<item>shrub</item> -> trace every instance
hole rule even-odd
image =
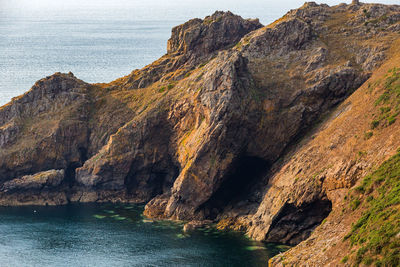
[[[375,129],[378,125],[379,127],[379,121],[377,120],[373,120],[371,123],[371,129]]]
[[[167,87],[169,91],[170,90],[173,88],[174,88],[175,85],[173,83],[170,83],[170,85],[169,83]]]
[[[364,139],[366,140],[370,139],[373,135],[373,132],[371,131],[367,131],[369,132],[365,132],[364,135]]]
[[[159,90],[159,94],[160,93],[164,92],[166,88],[165,87],[164,85],[163,88],[162,86]]]
[[[361,202],[359,199],[354,199],[356,200],[353,200],[350,204],[351,209],[354,211],[356,209],[357,209]]]
[[[345,256],[341,259],[341,263],[346,263],[348,261],[349,257],[347,255]]]

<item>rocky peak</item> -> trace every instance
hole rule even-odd
[[[183,24],[173,28],[171,37],[168,41],[167,50],[168,54],[196,54],[200,55],[209,54],[217,50],[227,47],[236,43],[246,34],[263,26],[261,25],[257,19],[245,19],[228,11],[229,12],[216,11],[213,15],[205,17],[205,20],[197,19],[193,19]]]
[[[47,96],[51,95],[55,95],[63,92],[70,91],[75,88],[79,88],[87,84],[78,79],[74,76],[72,72],[65,74],[58,72],[54,74],[38,81],[35,84],[30,91],[30,95],[33,97],[39,97],[40,95]]]
[[[216,11],[213,15],[205,17],[204,19],[192,19],[183,24],[177,26],[172,29],[171,37],[168,41],[167,46],[167,54],[155,62],[140,70],[132,72],[126,82],[125,87],[131,89],[140,88],[144,88],[160,80],[178,81],[185,77],[187,72],[208,61],[216,55],[216,52],[228,48],[237,44],[244,35],[263,26],[257,19],[245,19],[228,11],[229,12]]]
[[[22,95],[13,99],[10,103],[0,108],[0,126],[13,117],[19,117],[24,114],[37,114],[46,110],[54,103],[56,98],[59,98],[66,105],[66,99],[72,101],[77,98],[88,84],[77,78],[70,72],[66,74],[58,72],[51,75],[36,82],[29,91]]]

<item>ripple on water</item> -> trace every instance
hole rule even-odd
[[[103,204],[76,204],[58,207],[0,207],[0,266],[118,266],[241,266],[266,266],[268,258],[288,248],[287,247],[251,241],[240,234],[224,231],[219,231],[212,227],[206,227],[193,231],[189,234],[182,232],[183,224],[170,221],[155,221],[142,216],[143,206]]]

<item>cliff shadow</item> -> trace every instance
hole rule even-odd
[[[203,211],[205,216],[210,219],[214,219],[226,209],[248,205],[256,201],[253,194],[253,190],[265,176],[269,171],[271,164],[267,161],[259,157],[244,155],[246,156],[241,156],[232,163],[230,169],[224,177],[220,186],[213,194],[211,198],[199,207],[198,211]]]

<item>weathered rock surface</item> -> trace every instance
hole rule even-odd
[[[366,81],[386,66],[397,62],[400,18],[400,6],[365,4],[329,6],[306,3],[303,7],[289,12],[282,18],[265,27],[256,20],[245,20],[229,12],[217,12],[203,20],[195,19],[173,28],[167,54],[144,68],[107,84],[88,84],[69,74],[58,73],[37,82],[29,92],[0,108],[0,205],[14,205],[32,203],[62,204],[67,202],[110,201],[146,202],[145,215],[155,218],[168,218],[192,221],[187,228],[202,224],[206,219],[219,222],[218,227],[246,231],[252,237],[259,240],[297,244],[318,232],[326,235],[320,224],[326,217],[329,222],[340,206],[342,196],[373,164],[381,162],[395,151],[399,133],[396,122],[373,141],[352,139],[355,135],[362,136],[369,126],[366,119],[377,96],[359,93],[367,88]],[[335,262],[335,257],[321,259],[319,254],[313,254],[305,260],[312,265]],[[368,146],[368,160],[360,160],[354,155]],[[317,241],[309,246],[319,250]]]
[[[11,205],[44,205],[42,204],[58,205],[67,203],[67,198],[61,187],[62,187],[65,176],[64,170],[49,170],[32,175],[28,175],[13,179],[2,184],[0,188],[0,204]]]
[[[144,88],[159,80],[180,80],[192,70],[216,56],[217,52],[235,45],[244,35],[263,26],[257,19],[251,19],[245,20],[240,17],[229,12],[216,11],[212,16],[207,16],[204,20],[198,19],[193,19],[172,29],[172,33],[167,45],[167,54],[152,64],[147,66],[141,70],[134,71],[130,76],[125,86],[129,88]]]

